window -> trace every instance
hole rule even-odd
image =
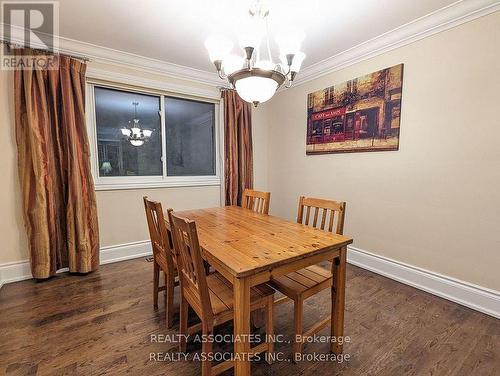
[[[165,100],[165,111],[167,150],[167,176],[215,175],[215,153],[214,146],[215,130],[214,125],[215,117],[214,104],[176,98],[168,97]]]
[[[144,94],[127,92],[107,88],[95,87],[95,111],[98,154],[99,176],[162,176],[162,142],[160,98]],[[141,127],[152,130],[151,137],[141,146],[134,146],[122,135],[121,128],[126,127],[131,128],[136,111]]]
[[[91,140],[94,144],[93,167],[96,189],[113,189],[164,186],[212,185],[220,185],[217,162],[217,128],[218,104],[213,101],[170,96],[159,92],[138,91],[95,84],[90,84],[92,108],[90,112],[94,115],[91,122]],[[134,128],[140,128],[143,135],[151,134],[142,144],[134,146],[126,131]]]

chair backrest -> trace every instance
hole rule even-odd
[[[331,232],[341,235],[343,234],[344,221],[345,215],[345,209],[346,203],[332,200],[305,197],[301,196],[299,200],[297,222],[303,224]],[[313,217],[311,223],[311,209],[314,209]],[[322,210],[320,223],[319,220],[320,210]]]
[[[167,228],[161,203],[150,200],[145,195],[143,198],[148,226],[154,257],[164,256],[169,264],[173,265],[175,255],[172,246],[172,242],[171,235]],[[172,211],[172,209],[168,209],[168,211]]]
[[[181,289],[184,296],[202,320],[213,320],[213,314],[204,266],[201,254],[197,232],[196,225],[194,221],[178,216],[173,211],[169,215],[171,219],[171,229],[173,236],[175,250],[176,250]]]
[[[242,196],[241,207],[246,208],[262,214],[268,214],[269,212],[270,196],[270,192],[263,192],[249,189],[245,189]]]

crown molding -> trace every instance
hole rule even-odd
[[[176,64],[121,51],[95,45],[65,38],[59,38],[59,48],[62,53],[70,53],[73,51],[79,54],[82,54],[99,63],[103,63],[120,66],[125,66],[142,71],[146,71],[194,82],[207,84],[213,86],[220,86],[221,80],[215,72],[210,72]]]
[[[95,81],[99,83],[108,82],[115,84],[123,84],[123,85],[139,87],[151,90],[152,89],[175,94],[180,94],[218,101],[220,100],[220,91],[211,84],[211,88],[205,88],[188,85],[175,84],[170,82],[162,81],[134,76],[136,75],[115,72],[107,69],[103,69],[89,66],[86,73],[86,76],[91,83]]]
[[[55,36],[54,50],[59,53],[78,57],[87,58],[93,62],[106,64],[135,69],[140,71],[159,74],[188,81],[206,84],[213,86],[221,86],[221,80],[215,72],[210,72],[197,69],[139,55],[89,43],[59,36]],[[11,29],[13,34],[8,42],[15,44],[24,45],[24,28],[13,26]],[[47,48],[44,44],[34,42],[32,48]],[[4,24],[0,22],[1,30],[1,39],[5,40],[3,36],[3,30]]]
[[[342,52],[305,68],[299,72],[293,86],[296,86],[362,61],[395,49],[478,18],[500,10],[500,0],[461,0],[385,33]]]

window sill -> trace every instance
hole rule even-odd
[[[120,182],[115,178],[113,182],[107,181],[105,178],[95,182],[95,191],[102,191],[121,190],[140,189],[163,188],[191,187],[204,186],[220,186],[221,182],[220,178],[216,176],[203,176],[201,177],[170,177],[167,179],[156,181],[131,181],[131,180]]]

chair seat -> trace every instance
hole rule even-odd
[[[234,303],[234,298],[233,285],[218,272],[214,272],[214,273],[207,275],[207,283],[214,315],[220,315],[224,313],[233,311]],[[266,298],[274,294],[274,290],[265,284],[252,287],[250,293],[250,302],[251,306],[254,305],[264,304],[266,302]]]
[[[313,265],[276,278],[272,278],[269,283],[272,287],[292,299],[296,299],[300,297],[305,298],[315,294],[324,289],[331,287],[332,283],[332,273],[328,270],[318,265]]]

